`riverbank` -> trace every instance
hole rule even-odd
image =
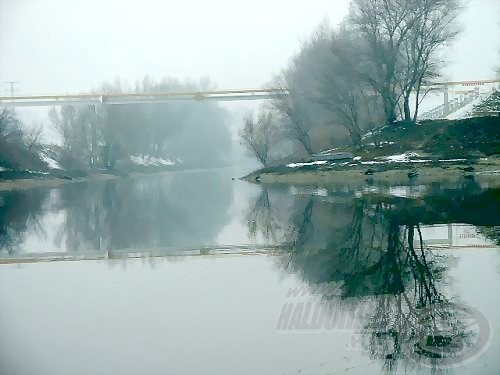
[[[310,165],[295,168],[283,166],[258,170],[242,178],[250,182],[268,183],[311,184],[321,184],[336,183],[357,184],[364,183],[399,184],[417,183],[424,184],[439,182],[457,182],[474,180],[492,187],[500,187],[500,160],[497,156],[472,163],[468,161],[450,161],[422,162],[417,166],[410,163],[403,163],[403,165],[394,165],[360,164],[341,166],[333,165],[329,163]]]
[[[0,191],[20,190],[36,188],[52,188],[71,183],[77,183],[109,180],[126,177],[129,178],[135,178],[139,177],[182,172],[190,173],[209,170],[228,168],[230,166],[218,166],[211,168],[200,168],[190,167],[186,168],[172,167],[154,167],[148,166],[146,167],[137,166],[126,170],[121,170],[107,171],[101,170],[93,172],[88,172],[85,174],[72,175],[61,173],[65,171],[59,171],[56,173],[36,173],[30,172],[16,173],[14,178],[0,178]]]
[[[102,181],[125,177],[132,177],[171,172],[179,170],[170,168],[136,167],[134,169],[126,171],[122,170],[106,171],[102,170],[80,173],[75,175],[61,170],[54,171],[47,173],[19,172],[9,178],[0,179],[0,191],[19,190],[37,188],[52,188],[70,183],[77,183],[95,181]]]
[[[62,178],[49,175],[41,177],[12,179],[8,180],[0,180],[0,191],[19,190],[35,188],[53,188],[65,184],[92,181],[97,181],[108,180],[121,177],[121,175],[102,173],[94,173],[83,177],[71,178]]]
[[[396,184],[446,182],[459,182],[465,180],[474,180],[496,186],[500,185],[500,117],[490,116],[457,120],[429,120],[418,124],[400,123],[375,129],[363,136],[363,146],[357,149],[346,147],[331,150],[337,153],[353,155],[343,160],[328,160],[328,153],[323,160],[320,153],[312,160],[307,160],[261,169],[242,178],[250,182],[273,183],[318,184],[337,182],[348,183],[377,183]]]

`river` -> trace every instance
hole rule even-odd
[[[63,185],[59,187],[0,192],[0,374],[328,374],[346,373],[353,374],[404,373],[499,374],[500,365],[500,246],[500,192],[467,180],[461,186],[444,184],[396,186],[360,185],[296,186],[251,184],[237,179],[244,170],[228,169],[189,171]]]

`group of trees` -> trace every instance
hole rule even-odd
[[[42,125],[29,127],[23,126],[20,120],[16,117],[15,112],[11,109],[4,108],[0,110],[0,167],[4,169],[29,170],[36,171],[43,170],[47,167],[41,159],[38,153],[40,145],[40,140],[42,133]]]
[[[272,112],[279,139],[290,139],[310,156],[316,148],[312,139],[314,129],[322,128],[329,130],[331,135],[328,140],[330,144],[323,142],[318,146],[330,146],[348,142],[355,146],[361,146],[361,135],[369,129],[382,124],[392,124],[399,120],[416,121],[420,102],[425,94],[423,87],[438,76],[442,63],[441,50],[456,37],[460,30],[457,20],[461,7],[461,0],[351,0],[350,13],[337,28],[332,27],[326,22],[321,23],[287,67],[271,82],[270,87],[286,90],[288,95],[276,95],[270,107],[263,109],[264,112]],[[243,143],[248,145],[247,137],[243,137]],[[245,127],[242,134],[247,135]]]
[[[98,167],[113,168],[117,162],[129,160],[131,155],[141,155],[182,160],[187,165],[201,167],[226,163],[231,141],[225,122],[226,112],[214,102],[173,101],[165,103],[89,106],[63,106],[59,109],[53,108],[49,114],[49,118],[62,137],[63,156],[81,167],[93,168]],[[159,92],[195,92],[210,89],[212,84],[206,79],[199,82],[182,82],[168,77],[157,82],[147,77],[137,83],[133,89],[124,89],[120,81],[110,84],[104,84],[96,91],[104,94],[128,92],[152,93]]]

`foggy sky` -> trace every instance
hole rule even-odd
[[[118,76],[132,84],[147,74],[155,78],[169,75],[182,79],[209,76],[221,88],[252,88],[261,86],[270,80],[272,74],[286,66],[288,59],[300,49],[300,44],[324,17],[328,17],[333,25],[338,24],[348,12],[348,0],[313,1],[182,1],[114,1],[0,0],[0,89],[2,94],[8,94],[4,81],[19,81],[17,94],[68,93],[86,91],[96,87],[103,81],[112,81]],[[493,78],[493,68],[498,61],[500,42],[500,0],[471,0],[461,18],[465,30],[446,58],[453,63],[445,70],[445,78],[455,80]]]

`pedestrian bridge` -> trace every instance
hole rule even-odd
[[[280,96],[290,94],[286,88],[264,88],[262,89],[236,89],[188,92],[161,92],[139,93],[102,93],[80,94],[45,95],[14,96],[4,97],[0,97],[0,107],[46,106],[69,105],[137,104],[163,103],[170,101],[179,101],[192,100],[201,101],[205,100],[222,101],[233,101],[270,99]],[[490,80],[435,82],[422,87],[425,90],[443,92],[445,97],[445,106],[448,101],[448,92],[452,92],[465,87],[470,91],[477,87],[487,84],[493,84],[500,83],[500,79],[494,79]]]
[[[86,105],[119,104],[142,104],[161,103],[171,101],[200,100],[231,101],[270,99],[282,95],[288,95],[287,89],[234,89],[232,90],[223,90],[192,92],[163,92],[141,93],[107,93],[85,94],[63,95],[38,95],[28,96],[0,97],[0,107],[44,106],[67,105]]]

